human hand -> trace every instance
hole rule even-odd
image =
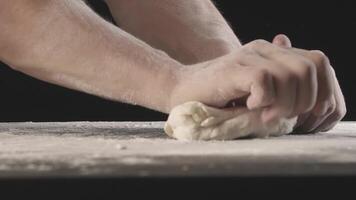
[[[298,120],[294,130],[297,132],[312,132],[327,131],[331,129],[345,116],[346,112],[346,107],[344,97],[336,76],[335,71],[331,66],[329,60],[323,52],[319,51],[308,51],[300,49],[293,49],[298,53],[309,58],[309,59],[313,61],[317,68],[318,74],[318,80],[323,79],[328,79],[327,83],[330,83],[327,85],[323,85],[323,82],[318,81],[318,95],[316,104],[312,110],[308,112],[302,114],[298,116]],[[290,40],[287,36],[281,34],[274,37],[273,43],[284,48],[292,49],[292,44]]]
[[[318,103],[327,101],[333,91],[332,72],[331,67],[327,67],[316,62],[317,56],[321,56],[319,52],[313,52],[307,53],[307,51],[283,47],[261,40],[257,40],[247,44],[233,52],[225,56],[206,62],[184,67],[180,70],[179,80],[177,85],[172,93],[171,104],[171,108],[187,101],[199,101],[208,105],[221,108],[226,107],[227,104],[233,100],[242,100],[246,99],[246,106],[250,109],[263,108],[262,120],[266,122],[281,117],[291,118],[308,112],[314,109],[319,110],[324,109],[325,103]],[[325,87],[318,90],[318,85],[323,85]],[[321,67],[326,67],[325,71],[320,70]]]

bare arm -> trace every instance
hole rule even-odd
[[[248,95],[247,105],[250,109],[265,108],[263,119],[272,119],[276,117],[292,117],[313,111],[306,121],[311,123],[305,127],[307,131],[317,130],[318,124],[327,123],[319,126],[319,130],[327,130],[334,125],[345,115],[346,109],[341,90],[336,81],[335,73],[323,52],[300,50],[289,47],[281,47],[265,41],[257,40],[238,48],[240,44],[226,24],[219,24],[223,19],[207,0],[178,1],[185,3],[177,4],[172,0],[155,0],[140,1],[144,6],[149,1],[160,6],[175,5],[179,12],[168,20],[162,20],[156,27],[166,27],[155,33],[148,34],[146,41],[157,41],[151,44],[157,47],[161,45],[168,47],[167,52],[185,63],[194,63],[216,57],[220,57],[207,62],[198,63],[193,67],[182,65],[161,51],[153,48],[129,34],[101,19],[81,1],[67,0],[34,0],[30,1],[16,0],[8,1],[0,0],[0,59],[17,70],[46,81],[100,96],[143,106],[160,111],[167,112],[174,106],[183,102],[195,100],[217,107],[223,107],[231,100]],[[117,0],[133,6],[139,0]],[[179,18],[184,10],[190,11],[190,16]],[[153,15],[141,20],[160,20]],[[168,8],[161,17],[170,17]],[[213,12],[220,20],[214,21],[214,16]],[[314,117],[315,112],[322,116]],[[162,36],[163,40],[154,40]],[[203,4],[207,7],[198,7]]]
[[[167,103],[171,92],[176,80],[175,73],[181,65],[166,54],[148,45],[100,18],[81,1],[63,0],[40,0],[32,1],[15,0],[11,1],[0,1],[0,59],[17,70],[35,77],[39,79],[106,98],[136,104],[164,112],[168,112]]]
[[[220,13],[210,0],[139,0],[106,0],[115,19],[120,27],[157,48],[164,50],[172,57],[185,64],[192,64],[213,59],[226,54],[230,53],[235,49],[241,46],[239,41]]]
[[[185,64],[194,64],[205,61],[230,53],[244,57],[243,52],[239,52],[241,44],[219,12],[210,0],[107,0],[115,19],[121,27],[152,45],[165,51],[171,56]],[[302,81],[300,89],[307,85],[309,86],[298,92],[296,99],[282,100],[290,96],[287,92],[295,89],[279,91],[280,95],[274,106],[280,114],[294,107],[288,106],[288,102],[296,102],[296,110],[293,114],[299,114],[298,125],[304,132],[326,130],[332,128],[346,113],[345,102],[339,84],[327,57],[319,51],[303,52],[298,51],[300,55],[293,56],[301,56],[305,59],[296,69],[304,68],[302,63],[307,62],[316,67],[318,88],[315,92],[313,88],[313,80],[306,83]],[[206,75],[199,78],[204,81],[208,97],[204,97],[206,103],[219,106],[219,100],[212,102],[221,91],[222,86],[218,87],[218,91],[212,93],[213,86],[209,85],[208,79],[212,77]],[[190,96],[204,96],[204,87],[200,86],[194,89],[194,84],[189,83],[183,93],[176,96],[173,101]],[[289,39],[277,36],[273,43],[289,50],[291,46]],[[286,79],[288,73],[281,75],[287,66],[291,63],[293,59],[285,59],[283,63],[284,67],[278,67],[281,80]],[[242,64],[257,62],[260,58],[251,56],[249,52]],[[282,88],[292,87],[294,81],[285,83],[277,81],[276,85]],[[215,80],[209,83],[218,84],[227,81],[228,73],[219,81]],[[235,91],[232,96],[223,94],[230,99],[239,98],[239,93]],[[308,73],[304,73],[301,80],[306,80],[311,77]],[[310,105],[306,102],[312,102],[316,92],[317,96],[316,103]],[[237,80],[240,73],[232,73],[233,80]],[[262,66],[270,66],[269,61],[257,65]],[[241,86],[249,82],[245,80],[236,84]],[[257,77],[249,77],[246,71],[242,76],[252,79]],[[273,53],[267,53],[266,57],[271,58]],[[259,46],[255,51],[260,51],[263,46]],[[189,70],[187,74],[196,74]],[[280,60],[276,65],[281,66]],[[214,71],[215,77],[218,72]],[[204,74],[202,70],[198,73]],[[274,48],[272,44],[269,48]],[[311,110],[307,106],[312,106]],[[214,65],[219,66],[216,62]],[[244,90],[240,88],[240,92]]]

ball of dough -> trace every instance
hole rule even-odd
[[[267,124],[263,123],[261,119],[261,110],[255,110],[251,111],[244,107],[237,107],[225,109],[219,109],[211,107],[199,102],[188,102],[177,106],[172,109],[164,127],[165,132],[172,137],[181,140],[228,140],[246,137],[259,137],[278,136],[291,133],[295,124],[296,124],[297,118],[287,119],[283,118]]]

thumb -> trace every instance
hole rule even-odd
[[[292,46],[292,44],[290,40],[286,35],[282,34],[279,34],[275,36],[272,43],[278,46],[286,48],[291,48]]]

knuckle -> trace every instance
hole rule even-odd
[[[333,77],[336,77],[336,72],[334,68],[330,65],[330,67],[329,68]]]
[[[340,107],[340,113],[341,119],[344,118],[347,113],[347,111],[346,107],[342,107],[341,109]]]
[[[251,43],[248,43],[242,46],[240,50],[241,52],[247,54],[251,53],[255,51],[255,48],[253,42],[249,42]]]
[[[274,99],[275,91],[273,83],[273,78],[271,74],[265,69],[259,69],[255,71],[255,77],[256,85],[259,89],[260,87],[260,94],[266,102],[267,101],[273,101]]]
[[[319,101],[323,102],[322,101],[326,103],[326,105],[331,105],[330,107],[334,108],[335,111],[337,104],[336,106],[335,98],[334,94],[332,90],[328,90],[318,94],[318,101]]]
[[[336,112],[337,107],[335,103],[332,103],[328,108],[325,114],[326,115],[330,115]],[[324,102],[327,103],[327,101]]]
[[[300,67],[299,66],[298,77],[298,88],[300,92],[299,95],[308,95],[308,98],[303,98],[303,103],[301,103],[299,112],[306,112],[312,110],[316,103],[317,99],[317,75],[315,65],[311,62],[307,60],[303,60]]]
[[[323,100],[327,102],[332,102],[332,105],[336,107],[334,92],[332,91],[335,89],[331,88],[333,89],[330,89],[326,91],[321,94],[320,95],[319,97],[321,101]]]
[[[324,54],[325,53],[319,50],[313,50],[311,51],[310,52],[312,57],[316,65],[317,65],[321,67],[328,67],[330,64],[329,58]]]
[[[340,120],[346,115],[346,109],[341,109],[339,108],[335,110],[333,114],[335,117],[335,119],[339,121]]]
[[[297,83],[299,79],[297,75],[296,74],[292,72],[288,72],[287,74],[286,72],[285,78],[285,82],[289,84],[295,84]]]
[[[255,80],[263,86],[267,86],[265,85],[271,80],[271,76],[267,70],[265,69],[259,69],[255,71]]]
[[[310,53],[314,54],[312,55],[321,56],[325,56],[325,53],[323,51],[319,50],[311,50]]]
[[[252,55],[256,53],[253,48],[252,49],[250,44],[249,44],[242,46],[239,50],[239,52],[240,50],[239,55]]]
[[[269,42],[265,40],[261,39],[258,39],[253,41],[257,44],[268,44]]]
[[[265,40],[261,39],[256,39],[258,40],[255,40],[250,43],[252,47],[258,47],[256,48],[267,45],[268,44],[270,43]]]
[[[304,78],[305,77],[312,78],[315,74],[316,76],[316,70],[315,65],[311,62],[307,60],[302,60],[300,66],[300,70],[299,68],[302,77]]]

